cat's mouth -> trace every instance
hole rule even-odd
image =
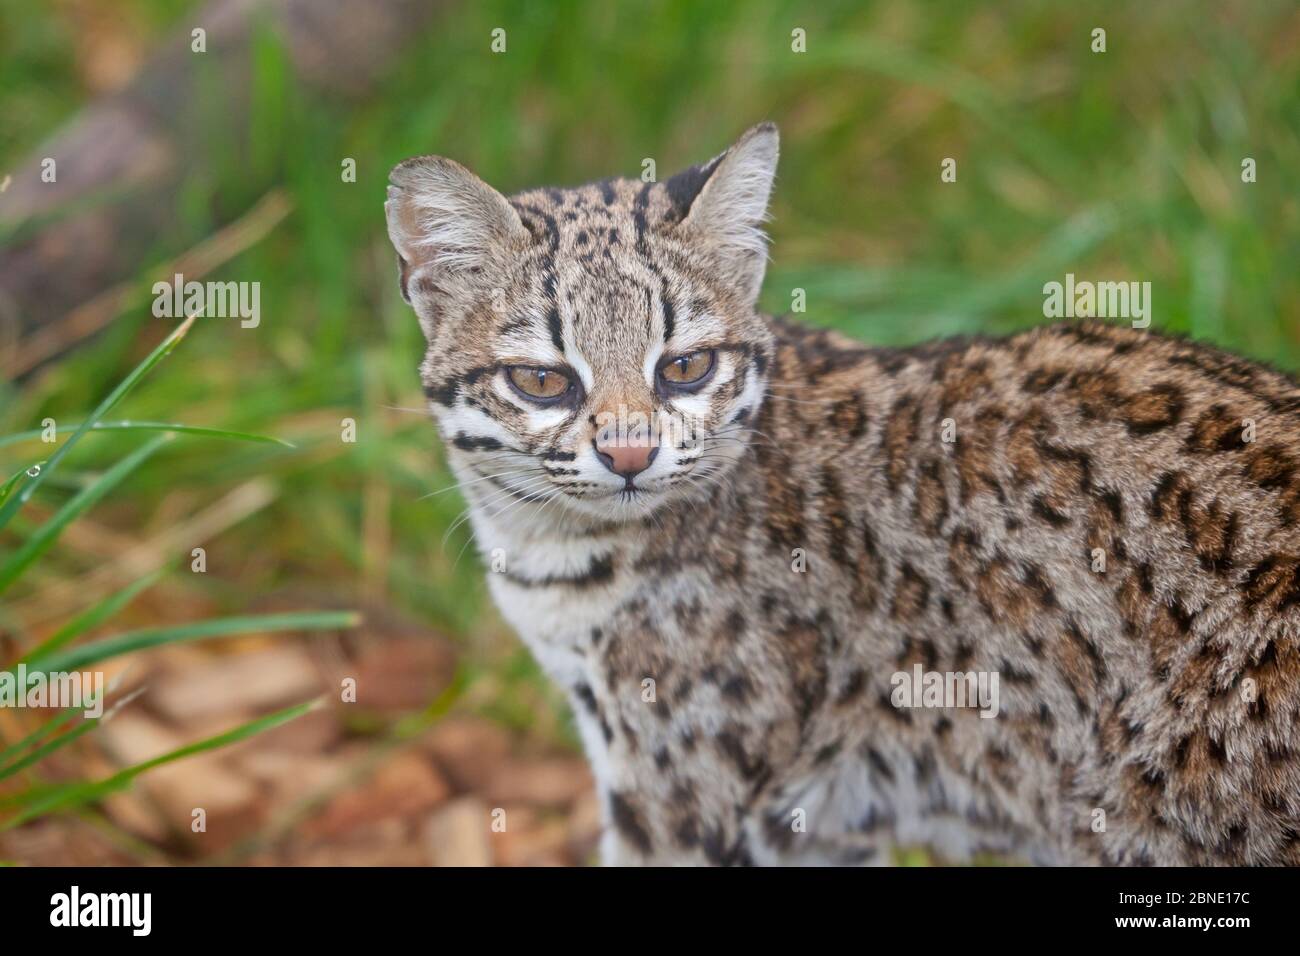
[[[612,502],[616,503],[629,504],[646,501],[662,497],[664,489],[652,489],[629,482],[622,487],[594,494],[573,495],[577,500],[586,501]]]
[[[589,490],[577,493],[564,491],[571,505],[579,512],[606,520],[633,520],[641,518],[654,511],[666,502],[669,496],[667,488],[650,488],[631,482],[619,488],[597,491]]]
[[[620,502],[629,503],[644,499],[657,493],[632,483],[630,480],[624,487],[612,493],[611,497],[617,498]]]

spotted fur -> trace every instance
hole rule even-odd
[[[413,159],[394,170],[387,211],[403,284],[429,340],[422,381],[468,500],[479,550],[505,556],[505,569],[487,575],[498,606],[571,700],[603,799],[607,863],[883,863],[897,844],[925,844],[954,861],[984,850],[1049,864],[1300,864],[1300,388],[1288,377],[1200,344],[1096,323],[1050,326],[1002,340],[945,341],[902,350],[869,348],[829,332],[762,316],[754,308],[766,258],[760,229],[776,166],[777,131],[760,125],[715,160],[656,185],[620,179],[503,197],[448,159]],[[616,407],[689,413],[703,425],[697,441],[661,451],[630,492],[593,449],[596,413]],[[927,670],[999,673],[1001,710],[994,720],[964,708],[896,708],[891,700],[891,676],[919,664]],[[580,403],[540,409],[511,391],[501,370],[516,363],[567,368],[581,383]],[[655,366],[664,356],[715,348],[717,373],[699,394],[667,398],[655,391]]]

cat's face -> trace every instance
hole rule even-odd
[[[723,155],[659,184],[617,179],[573,189],[542,189],[505,198],[456,163],[433,156],[406,161],[392,172],[387,207],[390,235],[399,255],[403,296],[415,308],[430,345],[421,369],[426,392],[464,489],[483,506],[571,509],[601,520],[636,519],[673,500],[700,494],[720,480],[745,450],[763,397],[771,348],[770,333],[754,309],[766,262],[766,241],[761,228],[775,171],[778,141],[775,126],[755,126]]]

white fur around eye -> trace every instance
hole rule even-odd
[[[566,345],[566,355],[572,368],[576,371],[584,390],[589,394],[594,389],[595,379],[593,370],[585,357],[575,343],[570,343],[567,333],[565,337]]]
[[[645,380],[653,390],[656,386],[657,370],[658,364],[665,351],[664,347],[660,344],[656,344],[648,351],[645,362],[643,366],[643,372]]]
[[[752,413],[756,411],[761,402],[766,386],[764,377],[752,370],[748,376],[744,387],[734,404],[735,409],[747,408],[751,410],[751,423],[755,417]]]
[[[543,408],[534,408],[529,410],[528,423],[531,430],[540,431],[554,428],[562,424],[571,413],[571,410],[559,406]]]

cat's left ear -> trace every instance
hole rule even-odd
[[[675,176],[665,184],[671,197],[689,202],[689,209],[678,227],[712,256],[722,272],[722,278],[736,290],[748,305],[756,302],[764,275],[767,257],[767,235],[762,231],[779,156],[779,137],[776,125],[769,122],[752,127],[722,154],[706,164]]]

